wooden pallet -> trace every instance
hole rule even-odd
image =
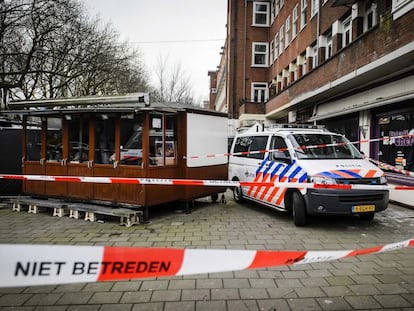
[[[131,227],[132,225],[139,224],[139,216],[142,216],[142,211],[139,211],[126,208],[120,208],[95,204],[66,202],[50,199],[39,199],[27,197],[23,198],[16,198],[10,199],[13,211],[21,211],[27,209],[29,213],[37,214],[42,209],[53,209],[53,216],[62,217],[68,214],[70,218],[79,219],[82,212],[84,215],[84,220],[93,222],[97,220],[96,215],[106,215],[120,218],[120,225],[124,225],[127,227]]]
[[[126,227],[130,227],[135,224],[139,224],[139,215],[142,215],[143,212],[125,208],[117,208],[99,205],[94,204],[82,203],[68,203],[69,216],[70,218],[79,219],[80,217],[80,213],[84,213],[85,220],[93,222],[96,221],[96,214],[103,215],[111,216],[120,218],[120,225],[125,225]]]

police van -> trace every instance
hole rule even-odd
[[[229,158],[229,178],[234,181],[247,182],[281,182],[310,183],[330,185],[352,184],[365,185],[383,185],[387,183],[384,172],[369,161],[342,135],[330,132],[317,126],[305,125],[276,125],[268,128],[256,126],[243,133],[236,135],[233,141]],[[233,188],[233,197],[236,202],[240,202],[246,199],[251,200],[278,210],[291,212],[295,226],[305,226],[308,215],[357,215],[363,220],[372,220],[376,212],[382,211],[387,208],[389,197],[388,190],[373,190],[329,188],[293,188],[270,186],[250,185]]]

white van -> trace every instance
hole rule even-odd
[[[232,144],[229,160],[229,178],[234,181],[249,182],[290,182],[328,184],[351,184],[384,185],[386,181],[384,172],[363,157],[359,151],[342,135],[333,133],[317,127],[305,125],[293,127],[287,127],[274,128],[251,131],[236,135]],[[382,211],[387,208],[389,197],[388,190],[327,189],[270,187],[262,186],[234,187],[233,194],[235,201],[240,202],[244,199],[255,201],[278,210],[292,212],[295,226],[305,226],[307,215],[341,215],[358,214],[362,220],[372,220],[376,212]]]

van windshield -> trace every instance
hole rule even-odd
[[[344,137],[340,135],[315,133],[306,134],[300,133],[302,134],[290,134],[288,137],[292,144],[298,159],[361,159],[363,158],[359,151]]]

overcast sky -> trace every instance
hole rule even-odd
[[[208,99],[209,89],[208,70],[215,70],[219,64],[221,47],[225,43],[226,27],[227,0],[111,0],[83,0],[91,16],[98,15],[103,22],[110,23],[120,33],[121,37],[138,46],[149,72],[154,71],[157,67],[157,59],[161,56],[168,59],[168,63],[173,67],[180,64],[185,72],[191,77],[193,90],[195,98],[202,100]]]

